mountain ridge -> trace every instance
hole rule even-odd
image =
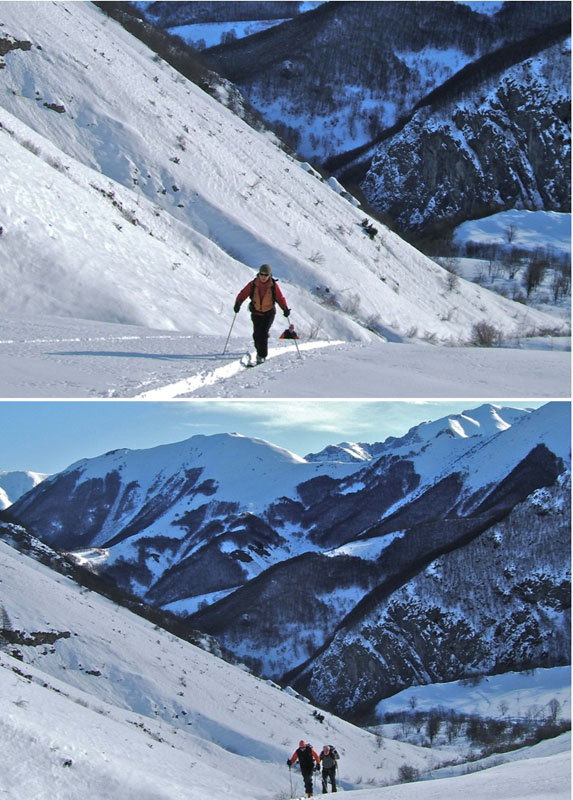
[[[308,461],[263,442],[233,435],[202,436],[140,453],[125,451],[78,463],[17,501],[10,510],[12,517],[52,546],[68,551],[118,585],[153,604],[184,616],[192,627],[216,636],[223,646],[276,680],[288,675],[306,687],[302,664],[317,665],[336,641],[338,626],[352,630],[374,609],[411,582],[434,561],[446,558],[486,536],[536,491],[556,485],[570,464],[567,404],[554,401],[534,411],[483,405],[472,411],[416,426],[400,439],[392,437],[365,461]],[[236,446],[241,452],[239,475],[235,467]],[[324,617],[331,596],[334,612]],[[287,624],[290,618],[298,619],[296,630]],[[342,701],[345,714],[357,712]],[[460,678],[467,667],[460,662]],[[315,599],[309,608],[308,593]]]

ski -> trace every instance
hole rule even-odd
[[[265,362],[263,361],[254,361],[248,352],[244,357],[241,358],[241,365],[246,368],[253,368]]]

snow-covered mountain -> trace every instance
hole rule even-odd
[[[413,656],[398,670],[395,664],[376,663],[377,678],[369,677],[369,693],[360,691],[359,647],[348,648],[348,686],[337,682],[328,659],[339,643],[337,629],[353,637],[365,619],[435,563],[482,541],[496,542],[498,527],[525,502],[524,523],[540,552],[540,559],[521,562],[518,543],[522,528],[509,524],[517,539],[503,538],[508,550],[500,567],[494,543],[475,578],[489,594],[498,569],[519,561],[519,569],[509,571],[494,619],[524,613],[526,622],[539,603],[523,600],[523,585],[536,583],[542,573],[550,595],[559,598],[566,589],[569,545],[566,475],[570,464],[569,404],[552,402],[535,411],[489,406],[414,428],[404,437],[369,446],[344,447],[342,460],[331,461],[332,451],[306,460],[261,441],[234,435],[202,436],[145,451],[114,451],[98,458],[81,461],[47,480],[11,507],[10,514],[50,546],[75,553],[75,558],[94,567],[147,602],[187,616],[191,625],[216,636],[224,646],[269,676],[282,677],[288,672],[315,697],[349,715],[412,682],[449,680],[478,671],[489,672],[536,664],[563,663],[566,632],[545,642],[546,633],[565,624],[567,609],[557,602],[551,620],[540,614],[539,643],[524,654],[513,647],[523,630],[500,640],[484,662],[468,647],[425,671],[411,667]],[[545,488],[555,494],[555,517],[544,518],[531,496]],[[479,610],[471,623],[483,634],[487,626]],[[329,662],[332,676],[325,683],[323,659]],[[348,450],[365,454],[363,460],[347,459]],[[444,585],[451,594],[455,569]],[[551,549],[544,544],[547,536],[554,538]]]
[[[174,800],[201,800],[206,797],[216,800],[274,800],[292,795],[303,786],[297,770],[289,774],[285,762],[302,734],[318,748],[324,741],[335,744],[340,754],[340,781],[343,791],[359,788],[362,800],[378,800],[387,794],[383,787],[396,782],[405,763],[423,775],[436,766],[436,751],[380,737],[318,710],[296,696],[231,665],[78,583],[72,570],[54,571],[28,554],[36,552],[33,542],[16,526],[2,525],[0,547],[1,598],[0,609],[0,712],[2,716],[5,765],[0,776],[0,788],[8,800],[30,797],[47,800],[57,792],[58,800],[74,800],[85,795],[98,800]],[[508,764],[476,774],[395,788],[403,800],[455,800],[464,793],[483,800],[494,790],[499,800],[509,800],[517,787],[525,800],[539,800],[542,787],[558,800],[568,797],[570,737],[565,733],[557,739],[515,752]],[[535,696],[543,704],[549,697],[538,692]]]
[[[376,333],[394,341],[408,336],[437,342],[468,342],[473,326],[485,318],[509,336],[554,327],[551,318],[462,281],[455,292],[447,292],[447,272],[385,229],[372,241],[360,225],[365,214],[311,170],[284,152],[272,135],[257,131],[178,73],[92,4],[20,2],[2,5],[3,64],[0,97],[0,155],[7,165],[0,191],[4,302],[14,316],[53,315],[207,334],[223,339],[231,322],[234,297],[262,262],[271,263],[304,336],[370,342]],[[235,335],[249,336],[251,324],[246,313],[238,315]]]
[[[457,223],[515,208],[570,212],[570,8],[562,3],[532,3],[472,4],[387,2],[374,4],[330,3],[267,31],[228,41],[208,50],[211,58],[286,139],[306,157],[319,161],[351,187],[360,186],[370,204],[398,230],[428,246],[441,246]]]
[[[27,471],[16,471],[6,472],[0,472],[0,509],[5,508],[9,506],[25,493],[36,486],[48,476],[46,474]]]
[[[270,122],[289,133],[297,149],[308,158],[322,162],[328,157],[372,142],[380,132],[393,126],[406,116],[419,101],[467,65],[507,44],[538,33],[567,17],[567,8],[559,3],[507,3],[495,9],[495,14],[479,13],[478,6],[489,8],[491,2],[474,5],[434,1],[430,3],[385,2],[367,5],[360,3],[328,3],[269,30],[243,38],[232,39],[208,50],[209,57],[245,94]],[[233,4],[219,3],[223,10],[227,5],[231,16]]]
[[[507,429],[515,422],[528,414],[526,410],[487,404],[471,410],[468,414],[451,415],[432,422],[422,423],[416,426],[400,439],[389,437],[386,442],[373,444],[344,442],[327,447],[323,451],[305,456],[306,461],[322,461],[326,460],[341,461],[347,460],[368,461],[374,456],[382,453],[390,446],[401,452],[407,452],[415,441],[417,450],[423,449],[439,436],[446,434],[455,438],[466,438],[476,436],[488,436]]]

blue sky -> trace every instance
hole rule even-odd
[[[93,457],[116,448],[140,449],[182,440],[198,434],[235,433],[266,440],[303,456],[342,441],[377,442],[392,436],[401,436],[415,424],[477,407],[482,401],[462,401],[296,400],[256,401],[194,400],[185,402],[111,401],[19,401],[0,401],[0,471],[27,470],[50,473],[60,471],[81,458]],[[506,405],[531,408],[542,405],[542,401],[506,401]]]

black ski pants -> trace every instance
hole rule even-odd
[[[253,339],[258,358],[266,358],[268,354],[268,344],[269,332],[274,320],[276,313],[275,308],[265,313],[252,313],[251,317],[253,325]]]
[[[329,768],[323,767],[322,772],[322,792],[327,793],[328,780],[330,780],[332,792],[337,792],[336,781],[336,766],[334,766]]]
[[[307,795],[313,795],[313,770],[309,771],[301,771]]]

